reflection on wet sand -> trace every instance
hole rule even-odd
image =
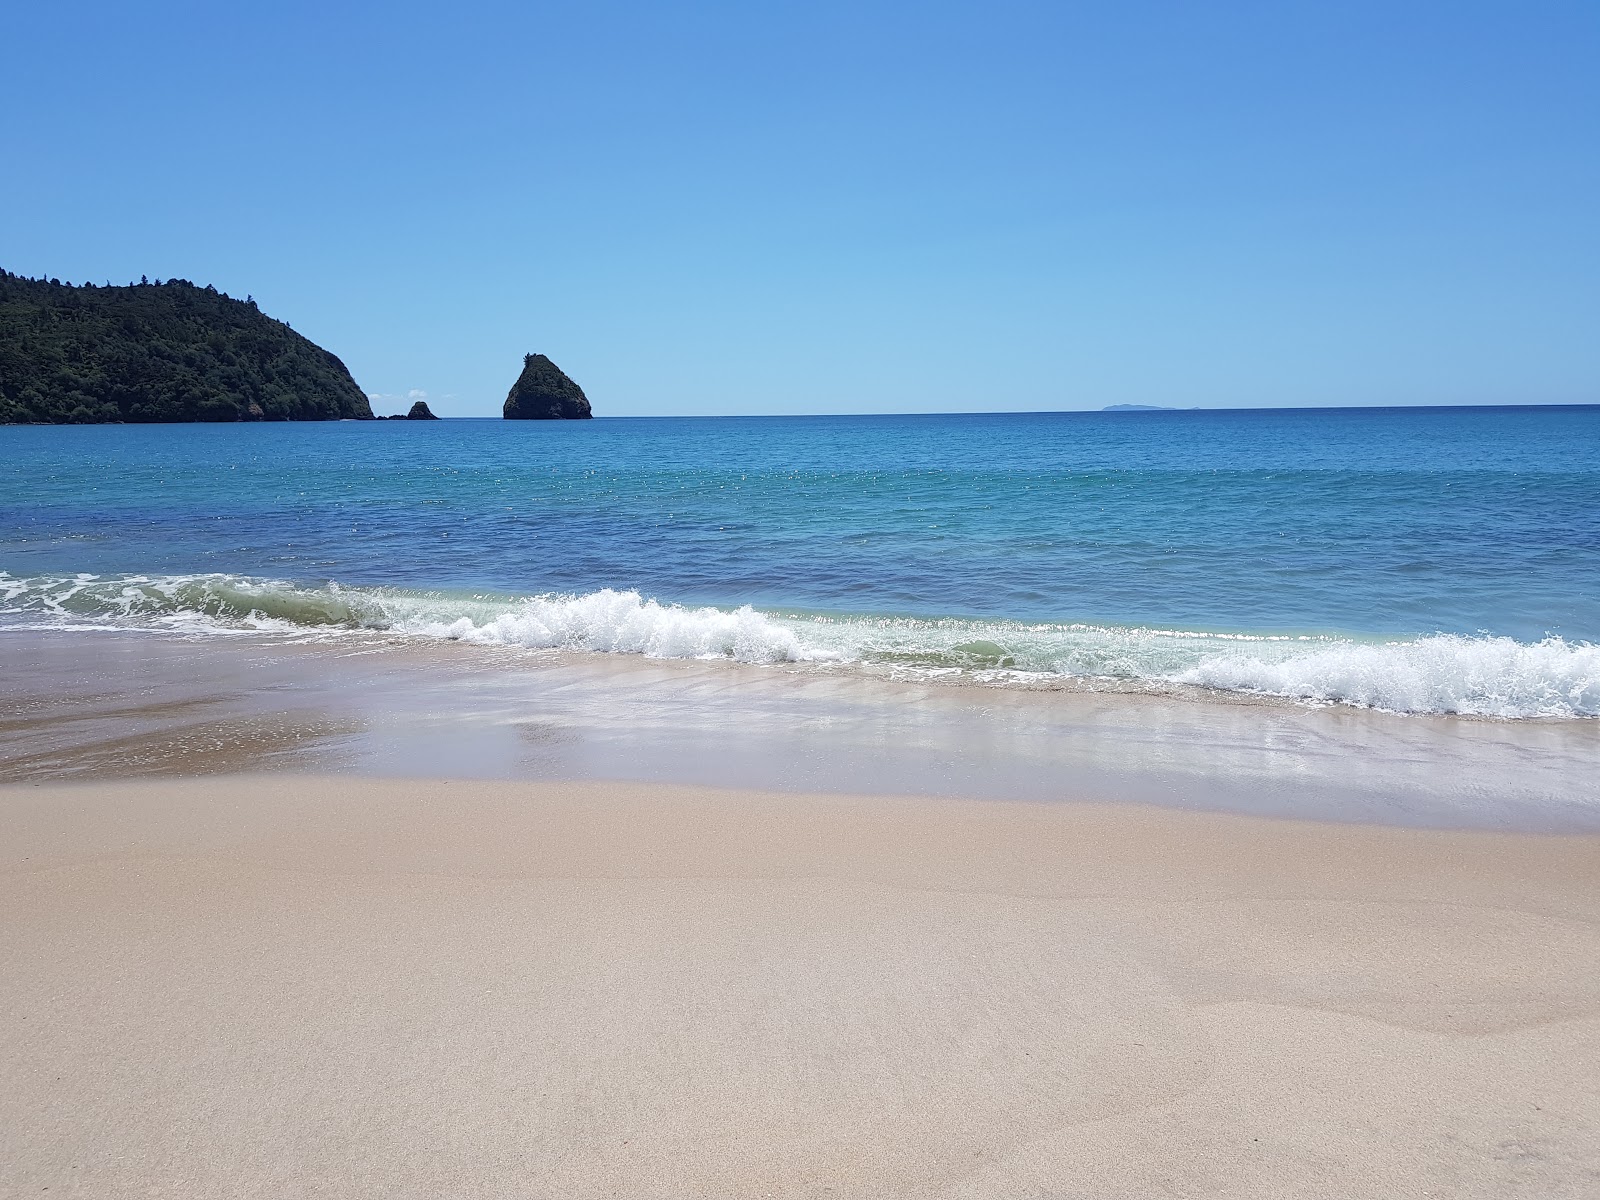
[[[335,769],[340,761],[339,743],[364,729],[362,717],[295,702],[293,690],[251,687],[251,664],[203,653],[183,644],[150,640],[90,639],[74,646],[62,638],[31,642],[12,636],[3,640],[8,690],[0,705],[0,781],[202,775],[289,769],[313,765]]]
[[[325,769],[338,765],[337,739],[360,732],[363,721],[322,713],[286,713],[174,723],[155,723],[151,710],[123,710],[119,713],[77,719],[78,738],[52,738],[50,725],[10,730],[24,741],[58,742],[31,753],[6,753],[0,760],[0,782],[58,779],[118,778],[154,775],[181,776],[260,772],[318,765]],[[144,726],[137,732],[95,737],[121,717]],[[151,706],[156,709],[194,706]]]
[[[9,693],[0,704],[0,780],[298,770],[396,777],[633,780],[796,792],[844,792],[1059,801],[1106,800],[1235,812],[1397,824],[1560,831],[1600,829],[1600,796],[1593,782],[1600,723],[1415,717],[1277,702],[1086,691],[1032,691],[896,681],[825,671],[385,641],[331,645],[267,639],[6,631],[0,641]]]

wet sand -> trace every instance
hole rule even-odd
[[[939,1196],[960,1197],[1589,1197],[1600,1193],[1600,838],[1291,821],[1144,806],[785,794],[640,783],[372,779],[283,774],[0,787],[0,1195],[240,1197]]]
[[[289,771],[380,776],[683,783],[760,790],[1136,804],[1399,825],[1600,833],[1600,722],[1416,717],[1214,695],[1201,698],[1106,691],[1034,691],[880,679],[853,672],[500,649],[343,636],[324,643],[245,636],[177,638],[150,633],[85,633],[0,630],[0,782]]]

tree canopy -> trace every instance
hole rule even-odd
[[[339,358],[260,311],[252,299],[240,300],[181,279],[116,286],[72,285],[52,279],[31,279],[0,271],[0,423],[73,423],[367,419],[373,416],[368,400]]]

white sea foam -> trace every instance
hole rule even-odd
[[[1600,718],[1600,646],[1552,638],[1537,643],[1443,634],[1384,642],[1314,635],[1266,635],[1069,624],[772,613],[664,604],[628,590],[517,598],[377,588],[307,587],[284,582],[219,575],[15,578],[0,572],[0,623],[13,627],[160,629],[189,636],[256,633],[340,638],[363,632],[480,644],[758,663],[852,663],[923,678],[955,675],[1000,684],[1087,677],[1163,686],[1181,685],[1417,713],[1454,713],[1506,718]]]
[[[1255,654],[1218,655],[1172,677],[1177,681],[1216,688],[1360,705],[1400,712],[1454,713],[1508,718],[1600,716],[1600,646],[1551,638],[1531,645],[1502,637],[1435,636],[1386,643],[1342,642],[1274,661]]]
[[[576,596],[540,596],[491,617],[463,615],[449,621],[423,614],[399,617],[393,627],[402,632],[478,643],[625,653],[667,658],[726,658],[752,663],[816,660],[828,656],[802,646],[794,631],[747,606],[731,611],[707,607],[690,609],[642,598],[638,593],[607,590]]]

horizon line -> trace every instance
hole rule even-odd
[[[969,416],[976,417],[1025,416],[1109,415],[1126,416],[1201,413],[1462,410],[1532,410],[1600,408],[1600,400],[1572,402],[1481,403],[1455,404],[1385,404],[1182,407],[1150,406],[1117,407],[1111,406],[1094,409],[960,410],[846,412],[595,414],[590,420],[677,419],[776,419]],[[505,416],[485,415],[438,416],[442,420],[471,420],[506,421]],[[569,419],[558,418],[548,421],[513,419],[517,423],[554,423]]]

